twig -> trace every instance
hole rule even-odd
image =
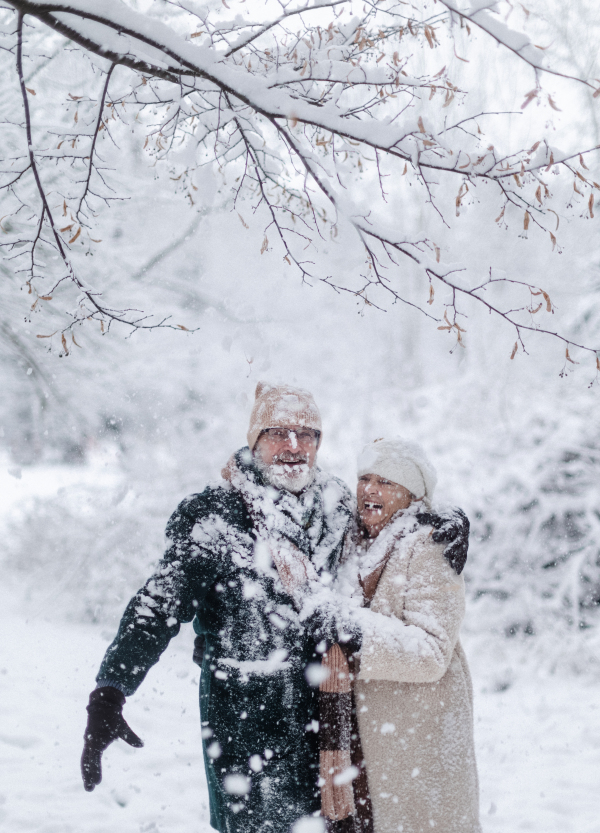
[[[81,209],[88,192],[93,169],[94,152],[103,119],[103,112],[109,84],[113,71],[116,65],[112,63],[107,73],[100,100],[98,116],[94,132],[93,133],[91,147],[89,157],[89,163],[87,176],[82,194],[76,211],[75,216],[78,222]]]

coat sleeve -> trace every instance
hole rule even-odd
[[[363,631],[363,641],[361,653],[360,679],[392,680],[397,682],[416,683],[434,682],[442,678],[449,667],[459,636],[460,627],[465,611],[464,578],[456,574],[443,556],[444,544],[434,544],[428,534],[428,529],[417,532],[413,544],[400,541],[381,578],[371,610],[363,609],[359,613]]]
[[[191,536],[196,521],[202,516],[202,494],[184,500],[169,520],[166,531],[170,544],[154,573],[129,602],[122,617],[116,637],[107,650],[96,678],[98,685],[111,685],[119,689],[127,696],[133,694],[141,684],[150,668],[157,662],[171,639],[179,633],[181,623],[191,621],[220,574],[220,559],[208,548],[199,545]]]

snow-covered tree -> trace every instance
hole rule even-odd
[[[85,256],[103,256],[96,228],[106,206],[131,194],[131,155],[142,146],[151,165],[167,170],[173,185],[195,207],[203,205],[205,190],[218,190],[225,204],[233,205],[245,225],[248,206],[264,220],[259,246],[280,250],[283,269],[296,268],[305,281],[323,280],[338,291],[353,293],[363,304],[381,306],[397,301],[415,305],[438,326],[462,341],[466,314],[477,307],[502,317],[515,331],[514,355],[523,348],[528,329],[549,333],[565,341],[567,360],[574,341],[539,319],[553,311],[553,301],[536,276],[501,273],[490,258],[488,272],[475,271],[450,230],[451,219],[475,204],[483,224],[507,224],[514,235],[535,235],[536,244],[559,249],[558,222],[565,212],[593,219],[597,184],[593,176],[593,124],[587,133],[571,118],[560,129],[561,151],[550,136],[558,127],[551,119],[565,105],[548,80],[573,101],[597,101],[598,84],[569,69],[568,57],[526,35],[509,0],[288,0],[269,0],[265,3],[182,0],[4,0],[1,13],[3,78],[2,247],[35,308],[51,303],[61,292],[70,314],[58,316],[53,336],[63,352],[85,322],[123,322],[132,327],[185,326],[114,305],[89,283]],[[319,252],[331,238],[349,235],[362,246],[362,261],[353,274],[331,275]],[[398,196],[412,187],[424,212],[420,219],[399,215]],[[423,285],[420,303],[404,292],[407,264],[418,265]],[[516,125],[514,95],[523,125]]]

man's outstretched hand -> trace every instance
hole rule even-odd
[[[96,688],[90,695],[87,708],[88,714],[88,721],[84,736],[84,747],[81,760],[81,769],[84,787],[86,791],[91,791],[102,781],[101,756],[105,749],[115,740],[120,738],[133,747],[139,748],[143,746],[143,742],[129,727],[122,714],[122,708],[125,702],[125,697],[122,692],[111,686]]]
[[[460,508],[454,508],[444,513],[421,513],[416,515],[417,522],[423,525],[429,525],[435,527],[431,537],[437,543],[446,543],[447,545],[444,551],[444,556],[459,576],[462,572],[467,560],[470,525],[468,518]]]

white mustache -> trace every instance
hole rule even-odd
[[[308,456],[301,452],[294,453],[294,452],[285,451],[281,454],[273,457],[272,465],[283,465],[291,463],[300,463],[304,464],[308,463]]]

